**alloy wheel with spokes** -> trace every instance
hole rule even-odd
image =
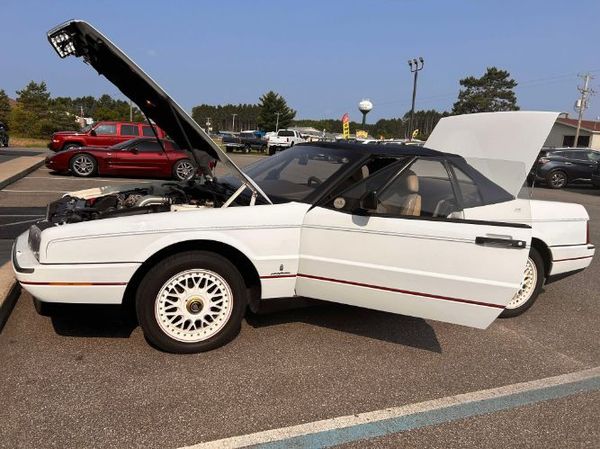
[[[87,177],[91,176],[96,172],[97,164],[95,159],[91,156],[87,154],[78,154],[71,159],[70,166],[72,173],[76,176],[83,177]]]
[[[555,189],[559,189],[565,187],[567,184],[567,176],[564,172],[560,171],[555,171],[550,174],[549,179],[549,183],[551,187]]]
[[[501,317],[513,317],[521,314],[531,307],[539,295],[544,281],[544,262],[539,252],[535,248],[531,248],[527,261],[524,268],[523,277],[519,288],[500,316]]]
[[[194,269],[178,273],[167,281],[158,293],[155,304],[155,314],[156,320],[161,328],[169,337],[182,342],[198,342],[208,339],[220,331],[230,317],[233,306],[233,297],[229,284],[216,272],[200,269]]]
[[[187,180],[192,178],[194,173],[194,165],[188,160],[179,160],[175,165],[173,170],[175,178],[181,181]]]
[[[241,275],[237,269],[229,260],[218,254],[211,252],[198,250],[173,254],[154,265],[142,279],[136,293],[136,310],[139,322],[146,337],[152,344],[165,351],[177,353],[192,353],[210,350],[225,344],[236,336],[239,331],[247,303],[247,288]]]
[[[510,302],[506,306],[507,309],[515,309],[523,305],[531,296],[537,283],[537,272],[534,261],[529,257],[526,264],[524,272],[524,278],[518,291]]]

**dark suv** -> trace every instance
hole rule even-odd
[[[8,130],[7,126],[2,122],[0,122],[0,146],[7,147],[8,147],[9,143],[9,139]]]
[[[530,174],[530,181],[541,182],[554,189],[560,189],[575,181],[587,182],[588,183],[592,182],[592,174],[597,172],[600,161],[600,151],[592,150],[588,148],[557,148],[555,149],[543,149],[540,153],[537,161]]]

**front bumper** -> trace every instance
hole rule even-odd
[[[16,278],[23,288],[33,296],[44,302],[59,303],[102,304],[118,304],[122,303],[125,290],[131,278],[141,264],[137,263],[86,264],[41,264],[36,258],[28,243],[28,231],[16,238],[12,251],[12,262]]]
[[[595,251],[595,246],[591,244],[584,244],[580,245],[575,245],[550,247],[552,258],[552,262],[549,274],[549,276],[563,275],[563,274],[571,272],[577,272],[586,268],[591,264]]]
[[[600,188],[600,174],[592,174],[591,179],[592,184],[596,187],[599,188]]]

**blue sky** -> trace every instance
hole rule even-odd
[[[300,118],[339,118],[345,111],[358,121],[357,101],[369,97],[375,106],[368,120],[400,116],[410,108],[412,80],[406,60],[418,56],[425,57],[425,68],[420,74],[416,109],[450,109],[457,96],[459,79],[470,74],[480,75],[492,64],[508,70],[521,85],[516,89],[521,109],[573,111],[579,72],[593,71],[597,78],[591,84],[600,92],[600,57],[598,50],[599,1],[475,0],[440,1],[428,0],[312,1],[256,0],[182,1],[54,1],[2,0],[0,85],[11,97],[30,80],[45,80],[54,96],[118,94],[116,89],[78,59],[59,60],[45,39],[45,31],[70,18],[86,19],[108,36],[168,91],[186,110],[197,104],[255,103],[261,94],[271,89],[283,94]],[[592,98],[585,116],[591,120],[600,116],[600,94]]]

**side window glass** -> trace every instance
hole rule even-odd
[[[350,200],[353,206],[356,206],[357,202],[366,191],[375,189],[382,186],[388,178],[392,176],[394,170],[398,170],[402,167],[398,165],[393,169],[376,177],[374,175],[381,170],[399,161],[406,160],[406,158],[386,157],[373,157],[367,161],[364,165],[358,168],[339,183],[331,194],[330,193],[324,203],[329,206],[332,200],[341,195],[346,199]],[[368,181],[363,183],[363,179]]]
[[[457,218],[456,213],[460,211],[448,173],[445,167],[441,162],[436,160],[418,159],[379,194],[379,203],[378,212],[394,216],[417,216],[422,217]]]
[[[158,153],[162,151],[162,150],[159,144],[155,141],[142,141],[136,145],[137,150],[141,153]]]
[[[101,124],[94,129],[96,135],[116,135],[116,124]]]
[[[588,159],[591,161],[599,162],[600,160],[600,152],[593,151],[589,151],[591,152],[588,152]]]
[[[453,165],[453,169],[456,181],[459,187],[462,197],[464,207],[467,208],[477,207],[483,205],[483,200],[478,187],[471,177],[470,177],[457,167]]]
[[[146,126],[142,126],[142,132],[143,136],[148,137],[155,137],[155,135],[151,127],[144,125]]]
[[[121,127],[121,136],[132,136],[136,137],[139,136],[139,130],[137,125],[130,125],[122,124]]]

